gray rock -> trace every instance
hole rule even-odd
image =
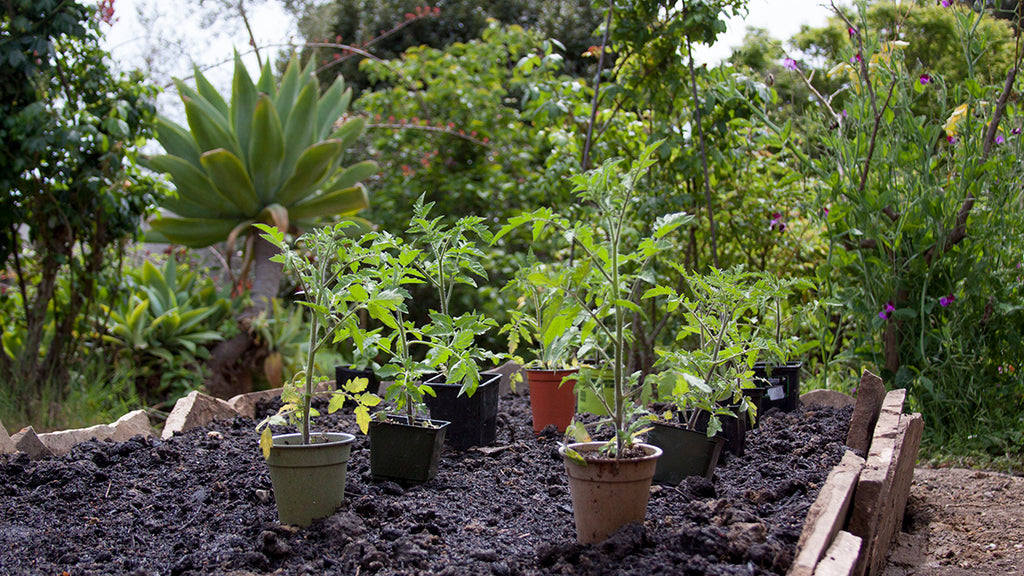
[[[805,406],[810,406],[817,405],[838,408],[855,405],[856,401],[852,396],[837,391],[824,389],[817,389],[805,393],[800,396],[801,403]]]
[[[237,395],[227,400],[228,405],[230,406],[243,416],[254,419],[256,418],[256,404],[262,400],[268,400],[276,398],[280,396],[281,392],[280,388],[265,390]]]
[[[161,435],[164,440],[173,436],[175,432],[182,432],[197,427],[205,426],[217,419],[229,419],[240,414],[234,408],[225,401],[199,392],[195,391],[178,400],[168,417]]]
[[[119,442],[125,441],[137,435],[148,436],[155,436],[148,415],[145,410],[139,409],[126,414],[110,425],[113,429],[112,440]]]
[[[525,383],[521,374],[522,366],[514,362],[510,361],[498,367],[487,371],[501,374],[501,379],[499,383],[499,395],[503,396],[511,393],[522,394],[525,387]]]
[[[23,429],[10,438],[17,450],[26,454],[33,460],[52,457],[52,453],[40,439],[32,427],[30,426]]]
[[[113,436],[114,428],[106,423],[90,427],[38,434],[38,439],[56,456],[67,454],[77,444],[95,439],[100,441],[109,439]]]
[[[16,450],[15,446],[1,420],[0,421],[0,454],[7,454],[14,453]]]

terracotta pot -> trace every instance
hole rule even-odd
[[[554,424],[560,432],[564,432],[574,416],[576,411],[575,379],[563,380],[566,376],[574,375],[579,369],[555,370],[526,369],[526,377],[529,389],[534,432],[541,432],[547,425]]]
[[[651,484],[657,461],[662,452],[660,448],[647,444],[638,444],[647,455],[638,458],[617,460],[613,459],[589,461],[584,466],[567,458],[564,445],[560,450],[568,476],[577,536],[577,540],[583,545],[601,541],[626,524],[633,522],[644,522]],[[583,455],[589,452],[595,452],[605,443],[599,442],[571,444],[567,446]]]
[[[310,444],[302,444],[301,434],[274,435],[268,462],[280,523],[307,526],[315,519],[332,515],[343,501],[347,472],[347,464],[355,436],[343,433],[310,434]]]

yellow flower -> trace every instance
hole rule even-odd
[[[944,123],[943,128],[947,135],[948,138],[957,135],[958,125],[967,115],[968,108],[968,104],[965,103],[958,106]]]

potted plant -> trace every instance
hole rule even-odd
[[[673,264],[686,283],[682,295],[670,288],[661,289],[648,295],[667,296],[667,307],[683,311],[684,322],[676,338],[676,348],[660,351],[659,367],[663,370],[654,376],[661,398],[671,403],[676,410],[664,412],[660,422],[656,416],[647,440],[663,449],[664,453],[655,474],[655,481],[675,484],[688,475],[711,476],[724,443],[733,454],[742,455],[747,424],[755,422],[757,408],[754,398],[744,392],[754,387],[754,364],[761,355],[778,351],[778,340],[770,335],[770,325],[763,321],[764,310],[780,296],[781,285],[768,274],[748,272],[739,267],[727,270],[712,269],[706,275],[693,272]],[[714,438],[724,431],[724,440]]]
[[[776,407],[784,412],[790,412],[796,409],[799,402],[800,388],[800,373],[803,363],[798,360],[791,360],[806,348],[795,335],[784,339],[782,335],[783,323],[782,305],[793,290],[811,287],[807,280],[781,280],[768,278],[775,288],[774,299],[768,306],[774,319],[775,341],[776,346],[767,352],[764,357],[753,366],[755,383],[763,390],[762,409]],[[790,317],[796,316],[791,312]]]
[[[423,397],[432,418],[451,422],[446,438],[447,444],[458,450],[491,444],[496,437],[499,373],[480,372],[480,364],[486,361],[495,363],[502,357],[476,345],[476,339],[498,325],[492,318],[474,312],[453,316],[450,307],[456,286],[477,286],[476,278],[487,278],[481,262],[484,253],[476,246],[474,238],[488,243],[492,236],[480,217],[468,216],[460,218],[451,226],[446,226],[440,217],[429,219],[429,213],[434,203],[425,203],[422,195],[416,202],[409,230],[416,256],[410,263],[419,275],[420,281],[428,284],[437,292],[440,310],[430,310],[430,323],[421,328],[422,342],[416,342],[427,347],[425,362],[438,372],[425,382],[429,387],[429,393]]]
[[[308,253],[300,252],[288,246],[281,230],[262,224],[254,225],[263,232],[262,237],[280,250],[272,259],[295,273],[303,299],[298,302],[310,311],[309,338],[304,368],[281,390],[283,405],[278,412],[259,423],[256,429],[261,430],[260,446],[269,465],[280,523],[307,526],[315,519],[331,515],[343,500],[348,460],[354,435],[336,432],[310,432],[311,418],[319,414],[312,404],[313,396],[319,393],[318,384],[327,380],[316,375],[315,356],[322,347],[356,332],[358,312],[386,305],[387,301],[375,296],[374,268],[359,265],[367,254],[345,231],[346,222],[313,230],[296,240]],[[355,378],[330,393],[328,410],[332,413],[340,409],[346,401],[354,401],[356,421],[365,434],[370,420],[369,409],[380,402],[380,398],[368,390],[368,380]],[[273,434],[269,426],[291,424],[299,428],[297,433]]]
[[[435,368],[424,360],[416,358],[411,351],[413,346],[429,344],[422,332],[408,317],[407,302],[410,296],[406,286],[424,282],[414,263],[421,257],[421,251],[403,244],[401,240],[383,232],[377,232],[371,238],[378,251],[377,267],[383,290],[392,296],[387,316],[380,317],[385,331],[374,341],[380,350],[388,355],[389,360],[377,369],[377,374],[388,382],[385,394],[385,409],[375,414],[369,425],[372,476],[376,479],[385,479],[408,483],[420,483],[428,481],[436,475],[441,451],[450,422],[425,417],[427,410],[422,398],[434,394],[431,387],[423,382],[425,375],[434,373]]]
[[[640,418],[645,409],[636,402],[641,390],[638,373],[626,374],[630,319],[641,310],[637,303],[643,284],[652,280],[648,270],[655,256],[668,247],[668,235],[692,218],[679,212],[660,217],[653,223],[649,237],[631,233],[630,211],[634,205],[636,184],[654,162],[652,155],[660,144],[653,144],[623,173],[620,159],[571,178],[586,213],[571,220],[544,208],[512,218],[495,237],[496,241],[517,227],[531,225],[535,242],[547,231],[556,231],[571,242],[575,257],[564,272],[559,288],[565,296],[563,306],[587,315],[580,326],[583,345],[579,355],[595,354],[612,374],[613,396],[608,417],[596,424],[598,431],[610,427],[612,438],[607,441],[591,441],[584,427],[574,423],[569,429],[577,441],[560,448],[569,479],[578,542],[585,543],[600,541],[625,524],[644,520],[652,474],[661,449],[637,440],[646,421]],[[593,368],[581,366],[578,385],[594,385]]]
[[[580,324],[584,317],[578,308],[564,306],[565,294],[559,289],[560,281],[553,267],[535,261],[531,253],[528,265],[520,269],[503,289],[517,296],[518,307],[508,311],[510,320],[500,331],[508,334],[509,353],[515,355],[521,341],[532,346],[533,359],[523,366],[529,392],[534,433],[539,432],[553,424],[560,432],[565,432],[576,413],[576,395],[575,388],[578,363],[575,354],[580,345]]]

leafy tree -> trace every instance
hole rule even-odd
[[[134,238],[151,201],[152,182],[141,176],[135,162],[140,146],[151,133],[155,116],[152,100],[156,92],[138,74],[127,77],[114,73],[100,44],[101,26],[113,17],[112,2],[102,2],[99,7],[67,0],[10,0],[0,8],[0,60],[6,64],[0,69],[0,200],[0,299],[15,303],[1,308],[17,311],[16,322],[0,324],[4,352],[0,356],[0,379],[24,390],[25,397],[38,399],[43,388],[51,385],[62,391],[82,340],[90,330],[82,323],[100,286],[117,282],[114,262],[125,241]]]
[[[592,64],[585,53],[596,42],[595,31],[601,20],[601,10],[593,8],[589,0],[507,0],[500,2],[485,2],[478,0],[443,0],[432,2],[413,0],[334,0],[326,4],[293,3],[299,18],[299,29],[308,42],[337,42],[365,48],[381,59],[392,60],[411,47],[422,46],[438,49],[479,38],[492,18],[502,25],[516,25],[539,32],[541,36],[558,40],[565,48],[566,73],[577,75],[585,73]],[[320,79],[327,80],[342,74],[358,91],[372,86],[373,82],[359,70],[359,57],[321,49],[320,57],[324,63]],[[431,18],[418,18],[428,12]]]
[[[244,239],[246,246],[242,280],[252,265],[252,306],[240,313],[240,335],[220,343],[212,352],[209,391],[224,396],[249,388],[248,370],[240,370],[239,359],[255,344],[250,325],[255,316],[268,312],[279,290],[282,273],[281,265],[270,260],[278,251],[251,228],[254,223],[272,224],[284,232],[310,227],[323,217],[352,217],[369,203],[361,181],[377,172],[377,166],[372,160],[344,166],[345,153],[363,133],[365,117],[347,117],[351,94],[340,77],[323,94],[310,66],[303,67],[293,58],[279,83],[275,80],[269,65],[264,66],[258,82],[254,83],[236,53],[232,96],[228,103],[198,70],[195,75],[197,89],[177,82],[188,120],[188,130],[161,116],[157,136],[167,153],[149,158],[146,163],[155,170],[170,174],[177,193],[157,199],[161,206],[173,214],[153,219],[150,240],[164,240],[198,249],[226,240],[229,256],[237,239]]]

